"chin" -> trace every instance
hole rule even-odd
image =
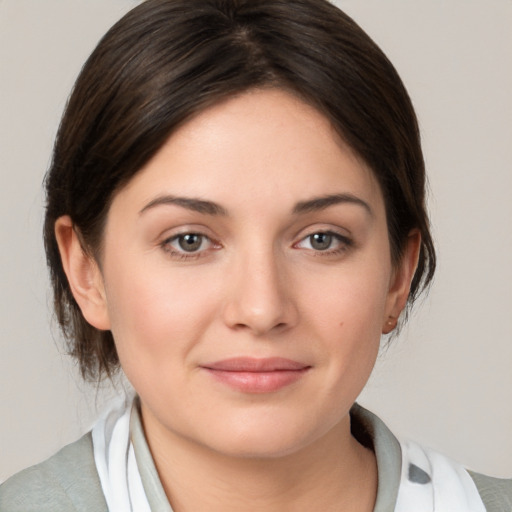
[[[213,448],[216,452],[221,453],[230,458],[247,459],[276,459],[289,456],[299,451],[309,444],[306,439],[296,439],[280,434],[263,437],[260,435],[242,435],[238,436],[234,435],[228,440],[212,440],[209,444],[209,448]]]
[[[339,421],[321,422],[311,422],[309,418],[285,418],[275,415],[269,418],[263,415],[258,418],[244,418],[232,421],[225,425],[216,425],[215,429],[208,432],[208,439],[204,439],[202,444],[217,452],[222,453],[230,457],[250,459],[268,459],[285,457],[299,452],[308,446],[313,444],[332,430]]]

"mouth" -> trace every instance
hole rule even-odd
[[[235,390],[246,393],[269,393],[277,391],[298,381],[310,370],[312,366],[296,361],[283,358],[262,358],[238,357],[205,364],[200,367],[217,381]]]

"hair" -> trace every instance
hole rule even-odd
[[[45,180],[47,198],[44,238],[57,318],[68,344],[70,353],[77,358],[83,377],[94,380],[113,375],[120,365],[111,331],[99,331],[86,322],[71,292],[62,264],[54,231],[56,220],[65,214],[70,217],[87,253],[99,261],[106,218],[113,197],[155,154],[172,133],[195,114],[220,101],[251,89],[272,87],[285,89],[312,105],[328,118],[343,140],[369,165],[380,185],[385,201],[392,261],[399,263],[409,232],[416,227],[422,235],[419,261],[408,299],[409,306],[434,277],[435,255],[425,204],[425,172],[417,120],[407,92],[395,69],[380,49],[352,19],[326,0],[147,0],[129,12],[107,32],[84,65],[69,99],[56,139],[52,162]]]

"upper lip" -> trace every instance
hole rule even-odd
[[[261,372],[284,371],[294,371],[306,369],[311,366],[297,361],[279,357],[262,358],[246,357],[235,357],[201,365],[204,368],[220,371],[243,372],[252,372],[256,373]]]

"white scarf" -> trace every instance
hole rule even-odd
[[[395,512],[487,512],[470,474],[460,465],[435,452],[423,448],[415,443],[401,443],[402,455],[402,475]],[[99,419],[92,431],[95,462],[109,512],[151,512],[139,472],[130,435],[130,419],[134,400],[126,399],[117,404]]]
[[[487,512],[475,484],[468,472],[459,464],[431,450],[426,449],[413,442],[401,443],[402,457],[402,470],[401,479],[395,512]]]
[[[97,422],[92,431],[92,435],[95,463],[109,512],[151,512],[141,479],[136,460],[130,434],[130,417],[134,406],[133,399],[125,398],[114,403],[113,407],[104,414]]]

